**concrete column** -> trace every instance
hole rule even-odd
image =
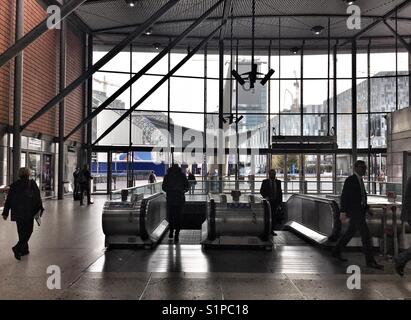
[[[23,52],[20,52],[15,58],[14,83],[14,97],[13,120],[13,170],[12,168],[13,176],[13,181],[16,181],[18,178],[18,170],[21,165],[21,137],[20,128],[21,124],[22,104],[23,75]],[[23,37],[24,33],[24,0],[16,0],[16,23],[15,38],[16,42]]]
[[[65,99],[63,98],[59,104],[59,140],[58,155],[59,153],[58,162],[58,199],[60,200],[64,198],[64,173],[65,151],[64,137],[65,135]],[[60,39],[60,55],[59,78],[59,89],[61,93],[66,85],[66,40],[67,35],[66,28],[66,22],[61,20]]]

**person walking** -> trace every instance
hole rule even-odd
[[[283,201],[282,196],[281,181],[276,178],[276,172],[273,168],[269,172],[269,178],[264,180],[263,181],[261,186],[260,191],[261,196],[265,198],[269,201],[271,210],[272,232],[273,235],[278,235],[274,231],[276,220],[276,213]]]
[[[78,166],[75,171],[73,173],[73,181],[74,185],[73,196],[74,200],[79,200],[80,196],[79,193],[80,189],[79,184],[79,179],[80,169]]]
[[[408,177],[402,202],[401,220],[408,223],[411,228],[411,176]],[[409,248],[400,253],[397,258],[394,258],[395,270],[400,276],[404,276],[404,269],[406,265],[411,259],[411,246]]]
[[[195,176],[190,170],[188,174],[189,188],[189,193],[190,195],[194,195],[195,187],[195,186],[197,183]]]
[[[148,178],[148,182],[150,185],[150,190],[152,194],[154,191],[154,186],[152,184],[156,183],[156,176],[154,172],[155,171],[151,171],[151,172]]]
[[[15,182],[11,184],[4,207],[2,215],[4,220],[7,220],[11,209],[11,221],[15,221],[17,225],[17,230],[19,239],[17,244],[12,249],[14,255],[17,260],[21,260],[21,256],[29,255],[29,247],[28,243],[32,234],[33,230],[34,219],[37,214],[41,216],[44,210],[40,194],[40,191],[35,181],[30,178],[31,172],[29,168],[19,168],[18,173],[19,179]]]
[[[366,260],[367,267],[377,269],[383,269],[383,266],[377,263],[372,253],[370,234],[366,220],[366,215],[369,210],[367,202],[367,195],[362,177],[366,174],[367,167],[364,161],[359,160],[354,163],[354,174],[350,176],[345,180],[341,196],[341,221],[349,220],[348,228],[345,233],[341,236],[332,252],[332,256],[345,263],[348,260],[341,256],[341,251],[349,242],[358,230],[360,234],[363,248]]]
[[[90,182],[93,178],[90,173],[88,165],[84,165],[83,169],[80,171],[78,179],[80,190],[80,206],[84,205],[83,201],[84,197],[84,193],[86,193],[87,197],[87,204],[93,204],[92,200],[91,202],[91,197]]]
[[[179,243],[179,234],[182,224],[182,215],[184,207],[185,201],[185,194],[189,189],[189,183],[185,175],[181,170],[178,164],[173,164],[168,170],[164,178],[162,185],[162,190],[166,192],[167,204],[167,213],[168,219],[170,226],[169,239],[173,239],[173,232],[174,234],[174,239],[175,243]]]

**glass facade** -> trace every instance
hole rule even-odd
[[[213,175],[220,169],[223,176],[237,175],[238,179],[251,174],[255,174],[256,179],[265,177],[268,167],[276,168],[280,178],[287,182],[294,180],[305,180],[309,183],[307,192],[333,192],[333,180],[341,181],[350,173],[352,164],[353,132],[356,131],[358,158],[363,157],[369,165],[369,180],[383,174],[386,144],[386,113],[409,106],[409,54],[400,49],[396,54],[395,49],[382,52],[373,49],[372,42],[366,48],[360,47],[356,56],[352,57],[350,48],[338,49],[332,46],[329,54],[299,51],[295,54],[267,46],[266,54],[260,53],[253,58],[262,77],[271,67],[276,72],[264,86],[257,80],[253,89],[246,83],[243,87],[230,75],[233,68],[245,78],[251,69],[251,55],[231,55],[231,50],[226,48],[223,67],[223,119],[219,119],[219,55],[214,52],[200,51],[147,98],[146,93],[186,56],[186,51],[171,52],[139,79],[93,121],[93,141],[127,110],[138,102],[138,107],[115,129],[98,142],[95,146],[104,147],[127,146],[135,148],[141,147],[173,147],[177,149],[166,149],[167,158],[195,168],[196,172],[204,176]],[[97,107],[159,53],[148,52],[131,47],[93,76],[93,108]],[[308,153],[287,154],[287,149],[280,152],[271,150],[272,136],[336,136],[337,149],[316,154]],[[356,111],[357,127],[353,129],[352,64],[355,58],[357,66],[356,75],[357,106]],[[95,47],[94,61],[99,59],[109,48]],[[200,157],[188,155],[195,149],[201,153]],[[291,183],[290,189],[302,188],[297,183]],[[257,154],[250,154],[250,149],[257,149]]]

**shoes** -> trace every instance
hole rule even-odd
[[[21,255],[19,251],[18,253],[18,250],[14,247],[13,246],[12,250],[14,254],[14,256],[17,260],[21,260]]]
[[[347,259],[343,257],[342,257],[340,252],[337,252],[333,251],[331,255],[335,258],[341,262],[346,262],[349,260]]]
[[[173,230],[170,230],[168,238],[171,239],[173,238]]]
[[[174,242],[177,243],[179,242],[179,234],[176,232],[174,236]]]
[[[94,204],[94,202],[88,202],[88,205]]]
[[[394,258],[394,263],[395,263],[394,267],[396,272],[402,277],[404,276],[404,266],[400,264],[397,258]]]
[[[379,270],[383,270],[384,268],[384,266],[379,264],[375,261],[370,261],[372,262],[369,262],[365,265],[369,268],[371,268]]]

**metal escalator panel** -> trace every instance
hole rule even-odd
[[[341,231],[341,224],[339,218],[338,204],[334,201],[335,200],[319,197],[295,194],[286,201],[287,219],[286,228],[292,230],[317,243],[323,244],[327,242],[328,238],[337,239]]]

